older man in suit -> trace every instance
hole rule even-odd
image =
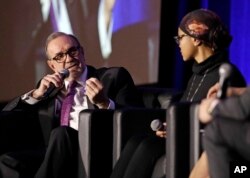
[[[138,94],[133,81],[127,70],[121,67],[103,68],[96,69],[93,67],[86,65],[83,48],[78,40],[75,36],[59,32],[55,32],[48,37],[46,42],[45,51],[48,58],[47,64],[54,72],[43,77],[38,84],[36,88],[25,94],[15,99],[6,106],[3,110],[23,110],[27,111],[32,110],[38,110],[41,114],[42,119],[52,120],[50,127],[53,129],[49,138],[48,145],[43,162],[37,172],[36,177],[75,177],[77,172],[78,148],[78,124],[79,114],[81,110],[92,108],[107,109],[113,109],[128,106],[133,106],[138,107],[142,106],[142,101]],[[73,96],[70,102],[64,105],[64,102],[71,91],[68,90],[74,90]],[[71,106],[68,110],[67,116],[63,118],[64,113],[64,106]],[[73,84],[73,89],[71,89]]]

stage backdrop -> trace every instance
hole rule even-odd
[[[173,36],[177,34],[177,29],[180,21],[183,16],[187,13],[193,10],[200,8],[207,8],[212,10],[216,12],[221,18],[223,22],[225,22],[233,37],[233,40],[229,49],[229,55],[232,62],[238,67],[245,77],[249,85],[250,83],[250,69],[249,71],[250,62],[249,58],[250,54],[249,45],[250,47],[250,37],[249,33],[250,25],[249,21],[250,17],[250,1],[246,0],[194,0],[188,0],[166,1],[162,0],[162,10],[160,50],[159,81],[160,85],[166,87],[172,87],[183,90],[185,88],[187,81],[190,76],[191,72],[191,67],[192,63],[184,63],[180,54],[180,50],[173,40]]]
[[[0,102],[8,100],[27,91],[35,86],[36,82],[44,75],[51,72],[47,67],[43,48],[47,36],[54,31],[62,31],[75,34],[80,40],[85,48],[87,63],[97,67],[106,66],[123,66],[127,68],[131,74],[136,84],[144,84],[157,83],[161,86],[181,89],[185,88],[191,69],[190,64],[184,64],[178,48],[173,39],[177,32],[177,28],[180,20],[187,12],[199,8],[208,8],[218,13],[227,24],[233,36],[233,41],[229,52],[232,62],[238,66],[246,78],[248,83],[250,83],[250,60],[248,59],[250,55],[249,45],[250,41],[249,31],[250,5],[249,0],[178,0],[174,1],[158,0],[135,0],[112,0],[24,0],[20,1],[14,0],[0,2],[0,20],[1,24],[0,29],[0,81],[1,85],[0,94]]]
[[[250,17],[250,1],[246,0],[231,0],[230,17],[230,29],[233,36],[233,41],[230,50],[230,54],[232,62],[238,66],[243,73],[247,80],[248,84],[250,84],[250,49],[249,51],[250,43],[250,37],[249,33],[250,29],[250,25],[249,21]]]
[[[0,18],[1,22],[0,31],[0,76],[1,89],[0,96],[0,101],[6,101],[35,87],[36,82],[43,76],[51,72],[47,67],[46,62],[46,57],[44,53],[44,46],[46,38],[52,31],[61,31],[74,34],[79,38],[85,50],[87,63],[94,66],[99,67],[123,66],[130,72],[136,84],[156,83],[158,79],[158,65],[160,17],[160,12],[161,0],[60,0],[29,0],[13,1],[0,1]]]

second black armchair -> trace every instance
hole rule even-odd
[[[160,119],[164,121],[166,117],[166,108],[173,102],[177,100],[180,95],[180,93],[170,89],[151,87],[137,87],[142,95],[145,107],[143,108],[126,108],[112,111],[108,110],[85,110],[81,112],[79,123],[79,134],[80,150],[82,158],[84,170],[86,174],[86,178],[95,178],[104,177],[108,178],[111,174],[112,168],[118,159],[125,144],[132,135],[143,133],[144,134],[154,134],[150,127],[151,120]]]

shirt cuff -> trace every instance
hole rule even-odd
[[[33,95],[31,95],[34,90],[32,90],[22,96],[21,97],[22,100],[27,103],[31,105],[33,105],[39,102],[41,100],[36,99],[33,97],[31,96]]]
[[[115,109],[115,104],[110,98],[109,100],[109,104],[108,109]]]

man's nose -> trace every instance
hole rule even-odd
[[[67,63],[73,61],[71,60],[75,60],[76,59],[69,54],[66,54],[66,58],[65,62]]]

